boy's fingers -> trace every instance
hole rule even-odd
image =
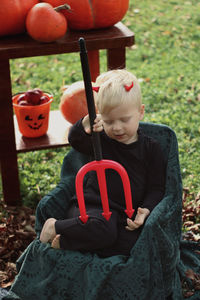
[[[91,131],[90,127],[89,127],[85,129],[85,132],[88,134],[92,133],[91,132]]]
[[[136,229],[140,227],[141,226],[126,226],[125,228],[130,231],[134,231]]]
[[[127,230],[132,231],[138,228],[144,224],[145,219],[149,214],[150,213],[148,209],[142,208],[138,208],[138,212],[134,221],[128,218],[127,219],[127,225],[129,225],[125,227]]]
[[[132,231],[139,228],[143,223],[142,219],[141,221],[135,220],[134,221],[128,218],[127,219],[127,225],[129,225],[125,227],[127,230]]]
[[[101,121],[99,121],[99,122],[93,125],[93,130],[99,132],[103,130],[103,125]]]
[[[99,114],[97,114],[95,119],[94,122],[94,123],[98,123],[101,119],[101,115]]]
[[[141,225],[144,223],[144,219],[145,219],[144,215],[143,215],[136,216],[136,219],[134,221],[136,224]]]
[[[127,225],[129,225],[125,227],[129,230],[134,230],[139,227],[138,226],[136,223],[137,222],[132,221],[131,219],[127,218]]]
[[[125,229],[131,231],[135,230],[133,229],[128,226],[126,226]]]

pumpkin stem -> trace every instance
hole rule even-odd
[[[57,13],[58,12],[62,10],[67,10],[71,11],[71,8],[67,3],[56,7],[54,7],[54,9]]]

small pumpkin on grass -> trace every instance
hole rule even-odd
[[[32,8],[29,12],[26,19],[26,28],[29,35],[34,39],[41,42],[51,42],[56,40],[64,36],[67,30],[67,21],[64,15],[60,11],[71,9],[67,4],[56,7],[55,8],[51,5],[47,3],[39,3],[32,7]]]

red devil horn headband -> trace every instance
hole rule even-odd
[[[92,87],[93,90],[98,93],[100,87]]]
[[[131,90],[131,89],[134,85],[133,81],[131,84],[132,85],[124,85],[124,89],[125,88],[127,92]]]
[[[131,90],[131,89],[134,85],[133,81],[131,84],[132,85],[124,85],[124,87],[127,92]],[[92,87],[93,90],[98,93],[100,87],[98,86],[96,87]]]

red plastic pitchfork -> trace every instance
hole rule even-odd
[[[99,133],[92,130],[92,128],[96,115],[91,79],[89,67],[88,60],[87,52],[84,38],[80,38],[79,42],[81,63],[86,95],[89,116],[91,129],[92,133],[92,140],[95,160],[86,164],[81,168],[77,174],[75,183],[76,187],[76,191],[78,203],[80,211],[80,215],[79,217],[83,223],[86,223],[89,217],[86,212],[83,189],[83,180],[85,175],[90,171],[96,171],[97,175],[100,193],[103,210],[102,214],[107,221],[110,219],[112,212],[110,212],[108,199],[105,172],[106,169],[112,169],[116,170],[119,174],[122,180],[124,191],[126,204],[126,208],[125,212],[130,219],[132,217],[134,210],[132,206],[132,198],[129,178],[127,173],[123,166],[115,161],[102,159],[102,153]]]

